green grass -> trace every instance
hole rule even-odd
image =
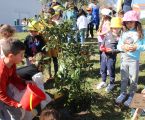
[[[128,108],[123,106],[124,105],[117,106],[115,103],[115,98],[119,95],[120,91],[120,72],[119,74],[120,68],[120,63],[119,54],[118,57],[116,67],[116,78],[115,85],[116,85],[114,90],[110,93],[109,94],[105,92],[105,89],[97,90],[96,87],[96,83],[97,85],[100,81],[101,83],[101,79],[100,75],[96,75],[99,73],[99,68],[100,66],[98,60],[99,56],[98,55],[94,58],[97,58],[94,67],[93,71],[88,73],[89,76],[87,80],[91,83],[93,89],[96,94],[96,102],[93,106],[92,104],[92,110],[95,115],[96,115],[97,119],[102,120],[119,120],[130,119],[130,111],[132,111]],[[143,76],[144,73],[141,70],[140,74],[139,83],[139,88],[138,92],[140,92],[143,87],[143,83],[142,85],[141,80],[144,79],[140,76]],[[107,82],[109,82],[109,80],[108,78]],[[109,79],[109,75],[108,77]]]
[[[19,32],[21,33],[16,33],[15,37],[21,40],[24,40],[25,38],[28,34],[27,32]]]
[[[101,83],[101,77],[99,74],[100,67],[99,62],[99,55],[96,50],[96,54],[95,56],[91,56],[91,61],[95,62],[94,66],[92,71],[88,72],[88,77],[87,79],[90,83],[93,89],[96,94],[96,103],[92,105],[92,111],[95,115],[96,117],[97,118],[93,120],[130,120],[131,118],[131,109],[122,105],[119,105],[119,106],[115,104],[115,100],[120,93],[120,79],[121,81],[120,74],[120,55],[119,53],[117,57],[116,68],[116,76],[115,85],[116,85],[114,90],[110,93],[109,94],[105,92],[105,89],[97,90],[96,87],[96,83],[97,85],[100,81]],[[139,94],[144,87],[145,79],[145,53],[143,53],[145,52],[141,53],[140,67],[139,76],[138,89],[137,91]],[[107,81],[108,83],[109,81],[109,75]],[[144,117],[139,118],[142,120],[143,118]]]
[[[131,118],[131,109],[123,106],[123,105],[118,106],[115,104],[115,100],[118,95],[119,95],[120,91],[120,55],[119,53],[117,57],[116,68],[116,75],[115,88],[112,92],[108,93],[105,92],[105,89],[97,90],[96,88],[96,84],[97,84],[101,81],[101,77],[99,74],[100,67],[99,62],[99,55],[96,49],[96,53],[95,55],[90,57],[91,62],[95,63],[94,64],[93,69],[88,72],[89,71],[86,71],[87,79],[85,79],[89,82],[94,94],[95,98],[95,102],[91,105],[91,109],[89,112],[89,113],[78,116],[76,120],[130,120]],[[145,78],[145,53],[142,53],[141,55],[140,68],[139,76],[138,89],[137,93],[138,92],[140,93],[143,88],[144,88]],[[27,34],[28,33],[19,33],[16,35],[20,38],[18,39],[23,39]],[[90,42],[95,42],[98,40],[94,39],[89,39],[90,44],[92,44],[96,46],[97,49],[97,44],[92,43]],[[50,89],[46,91],[53,91],[53,89]],[[141,117],[140,120],[141,120],[145,119],[145,118]],[[109,76],[107,81],[108,83],[109,81]]]

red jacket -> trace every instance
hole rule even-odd
[[[1,101],[10,106],[18,107],[18,103],[20,102],[18,102],[12,98],[10,98],[7,94],[7,90],[8,86],[10,83],[14,85],[18,90],[22,90],[26,88],[26,84],[17,76],[16,71],[16,65],[14,65],[10,68],[7,67],[3,61],[3,59],[0,59],[0,101]]]

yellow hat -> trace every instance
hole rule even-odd
[[[29,21],[28,26],[27,30],[28,29],[30,31],[38,31],[36,27],[35,29],[37,21],[31,20],[33,21]]]
[[[58,1],[56,0],[52,0],[52,2],[56,3]]]
[[[118,17],[113,17],[112,16],[111,23],[110,27],[113,28],[122,28],[122,18]]]
[[[42,29],[43,25],[38,22],[40,21],[31,20],[33,21],[29,21],[28,26],[28,30],[31,31],[40,31]]]

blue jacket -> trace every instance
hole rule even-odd
[[[131,6],[132,0],[124,0],[123,7],[123,9],[124,13],[125,13],[130,10],[132,9]]]
[[[92,23],[93,22],[93,18],[92,14],[88,13],[87,15],[88,23]]]
[[[102,43],[100,44],[107,48],[111,48],[113,50],[110,52],[105,52],[105,53],[103,52],[101,53],[108,57],[110,57],[115,58],[118,52],[119,53],[118,49],[117,51],[117,43],[118,45],[117,37],[113,36],[112,32],[108,32],[105,37]]]
[[[126,54],[131,58],[135,60],[139,60],[140,58],[140,52],[144,50],[145,50],[145,37],[144,39],[140,39],[139,40],[137,31],[133,29],[134,30],[130,30],[126,32],[124,32],[120,38],[119,42],[117,46],[117,48],[119,51],[123,51],[121,47],[122,45],[127,44],[131,44],[129,45],[133,44],[136,44],[138,46],[136,50],[132,52],[126,52],[121,54]]]
[[[72,29],[76,30],[77,28],[76,22],[77,20],[77,16],[78,14],[76,10],[72,9],[69,9],[63,12],[63,19],[66,20],[72,21],[73,27]]]
[[[99,7],[97,6],[93,8],[92,9],[93,22],[94,24],[99,25],[100,20],[99,13]]]

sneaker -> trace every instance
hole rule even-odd
[[[126,93],[121,93],[117,98],[115,101],[118,105],[119,104],[123,102],[123,101],[126,97],[127,96]]]
[[[106,87],[108,85],[104,82],[102,82],[97,85],[97,89],[100,89]]]
[[[130,105],[133,98],[134,97],[129,97],[124,103],[125,106],[129,107],[129,105]]]
[[[106,87],[105,91],[108,93],[113,89],[115,85],[114,84],[110,84]]]
[[[109,77],[110,73],[109,75],[109,70],[107,70],[107,74]]]

